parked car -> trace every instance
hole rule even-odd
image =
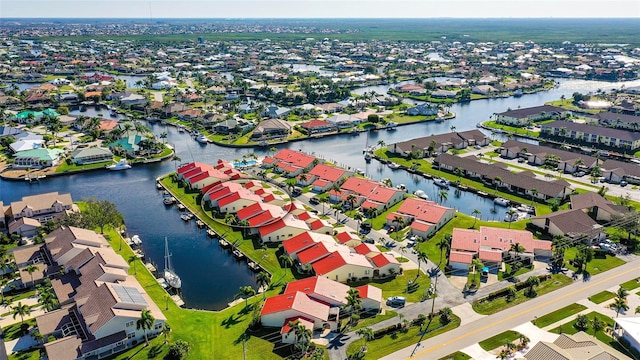
[[[399,296],[392,296],[387,299],[386,304],[389,306],[402,307],[405,305],[406,301],[407,300],[403,297]]]
[[[620,182],[620,186],[623,187],[627,186],[628,184],[627,182],[623,180],[623,181]]]
[[[309,199],[309,203],[313,205],[317,205],[321,203],[320,202],[319,199],[318,199],[314,197]]]
[[[301,189],[296,187],[297,188],[294,188],[292,192],[292,196],[296,197],[302,194],[302,190]]]
[[[574,172],[574,176],[578,177],[582,177],[585,176],[585,172],[583,171],[579,171],[575,173]]]
[[[360,228],[364,230],[371,230],[372,226],[371,224],[366,222],[362,222],[360,225]]]
[[[373,244],[375,243],[375,240],[372,238],[367,238],[363,240],[364,243]]]

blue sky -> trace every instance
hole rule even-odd
[[[0,0],[0,18],[23,17],[44,17],[57,18],[61,17],[126,18],[360,18],[423,18],[446,17],[469,18],[550,18],[574,17],[579,18],[640,17],[640,0],[401,0],[397,1],[365,0],[297,0],[290,1],[254,0],[209,1],[201,0],[172,1],[160,0]]]

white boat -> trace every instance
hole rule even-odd
[[[390,168],[394,170],[400,168],[400,165],[396,163],[390,162],[389,165]]]
[[[172,287],[176,289],[181,289],[181,280],[179,276],[175,273],[171,265],[170,259],[171,255],[168,249],[168,242],[165,236],[165,265],[163,277],[166,282]]]
[[[516,208],[519,212],[530,213],[535,213],[535,208],[532,207],[524,204],[522,204],[516,207]]]
[[[366,152],[364,156],[365,161],[370,162],[372,158],[372,156],[370,152]]]
[[[503,206],[505,207],[509,205],[509,200],[502,198],[499,197],[494,199],[494,203],[498,205]]]
[[[408,191],[405,184],[400,184],[396,186],[397,189],[402,191],[406,192]]]
[[[196,141],[197,141],[203,144],[207,144],[209,141],[209,140],[204,134],[200,134],[196,137]]]
[[[387,122],[386,129],[389,131],[396,130],[396,128],[398,125],[397,123],[393,122],[389,122],[388,124]]]
[[[365,174],[364,170],[363,170],[359,168],[357,170],[356,168],[356,173],[359,175],[365,175]]]
[[[130,169],[132,167],[131,166],[127,161],[126,159],[121,159],[121,160],[114,164],[110,165],[109,164],[106,168],[113,171]]]
[[[422,190],[415,190],[413,194],[418,197],[425,200],[429,198],[428,197],[426,193]]]
[[[134,245],[138,245],[138,246],[142,244],[142,241],[138,235],[133,235],[131,239],[131,243]]]
[[[438,179],[434,179],[434,185],[435,185],[442,188],[447,189],[449,188],[449,183],[447,180],[440,178],[436,178]]]
[[[180,125],[179,127],[178,125],[178,130],[179,132],[183,132],[185,131],[184,127]]]

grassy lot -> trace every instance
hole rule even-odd
[[[422,296],[430,287],[430,278],[426,275],[417,276],[419,271],[415,269],[413,270],[407,270],[394,278],[376,279],[370,282],[349,282],[348,285],[354,287],[369,283],[374,286],[382,289],[383,300],[384,299],[391,296],[404,296],[407,302],[419,302]],[[410,281],[412,285],[408,285]]]
[[[368,350],[365,355],[365,359],[378,359],[394,352],[423,340],[436,336],[453,329],[457,328],[460,324],[460,318],[452,314],[451,322],[442,328],[438,317],[434,318],[428,329],[425,329],[426,333],[423,335],[418,326],[411,327],[405,332],[399,331],[393,334],[386,335],[381,338],[367,342],[367,346]],[[350,344],[347,349],[347,353],[350,354],[357,352],[364,344],[364,340],[360,339]]]
[[[512,342],[518,339],[522,334],[516,331],[509,330],[479,342],[480,347],[485,350],[488,351],[495,349],[502,346],[507,343]]]
[[[447,179],[452,182],[460,181],[461,184],[482,191],[520,203],[530,204],[531,200],[527,198],[523,198],[509,193],[498,191],[493,187],[477,181],[464,178],[459,178],[454,174],[433,168],[431,163],[423,159],[415,160],[409,160],[405,158],[389,152],[385,149],[380,149],[375,151],[375,155],[381,158],[409,167],[413,165],[417,165],[417,170],[421,172],[430,174]],[[535,203],[536,211],[536,215],[544,215],[552,212],[550,206],[543,204]],[[560,209],[568,209],[568,204],[564,204]]]
[[[372,225],[373,229],[378,230],[382,229],[385,225],[386,223],[386,218],[388,214],[392,212],[397,211],[403,202],[402,201],[397,204],[393,206],[386,211],[381,213],[381,214],[370,220],[366,220],[369,221]]]
[[[517,292],[516,297],[513,301],[507,302],[505,297],[500,297],[491,301],[479,302],[481,301],[475,301],[472,305],[475,311],[480,314],[489,315],[524,302],[530,299],[524,295],[526,288]],[[570,284],[573,282],[571,278],[560,274],[553,274],[549,280],[543,282],[535,288],[538,296],[551,292],[557,289]]]
[[[616,294],[612,292],[608,291],[602,291],[588,298],[590,301],[596,304],[599,304],[608,300],[612,299],[616,297]]]
[[[511,272],[511,265],[507,263],[505,267],[506,267],[506,271],[505,272],[499,271],[498,274],[498,281],[500,281],[512,278],[512,277],[516,277],[531,271],[533,270],[533,266],[527,267],[523,267],[519,269],[513,274],[509,273]]]
[[[495,121],[487,121],[482,124],[493,129],[497,129],[502,130],[506,132],[515,134],[520,135],[524,135],[534,137],[539,137],[539,132],[528,130],[524,128],[505,125],[499,124]]]
[[[540,317],[535,321],[535,325],[540,328],[543,328],[547,326],[557,322],[570,316],[578,313],[588,308],[580,304],[574,303]]]
[[[354,331],[361,328],[367,327],[384,320],[390,319],[398,315],[395,311],[385,310],[384,314],[380,314],[374,317],[361,318],[357,325],[349,327],[349,331]],[[346,321],[350,321],[350,319],[345,319]]]
[[[20,352],[13,354],[8,355],[8,360],[39,360],[40,358],[40,351],[38,350],[33,350],[35,351],[30,351]]]
[[[636,278],[638,279],[634,279],[621,284],[620,286],[626,290],[629,291],[633,290],[639,287],[640,287],[640,278]]]
[[[472,358],[468,355],[459,351],[455,352],[456,353],[451,354],[439,359],[440,360],[468,360]]]
[[[614,256],[606,255],[606,258],[600,259],[594,257],[592,261],[587,264],[586,269],[589,274],[594,275],[598,274],[622,265],[626,263],[623,260]],[[568,260],[575,259],[577,252],[577,248],[573,247],[569,248],[565,251],[565,258]],[[576,271],[576,267],[573,267],[567,260],[566,267],[572,271]]]
[[[20,317],[19,316],[15,318],[19,321],[16,323],[2,328],[3,339],[5,342],[17,339],[23,336],[21,329]],[[33,319],[29,319],[24,321],[24,323],[29,325],[30,327],[35,326],[37,320]]]
[[[84,165],[68,164],[63,161],[56,169],[56,173],[72,172],[91,169],[106,168],[104,167],[113,163],[113,161],[109,161],[91,164]]]

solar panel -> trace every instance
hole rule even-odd
[[[148,305],[146,301],[137,289],[133,287],[129,287],[118,285],[113,285],[114,290],[122,302],[139,305]]]

